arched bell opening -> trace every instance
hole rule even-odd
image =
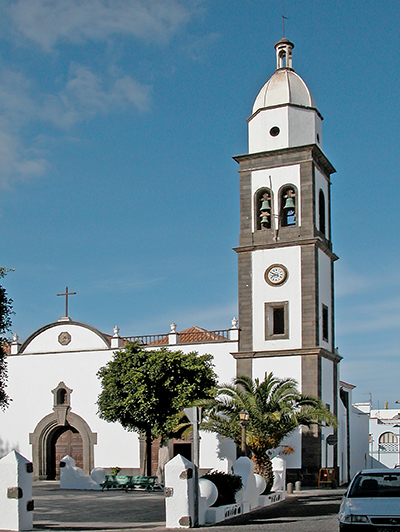
[[[272,227],[273,209],[273,197],[272,192],[268,187],[264,187],[255,192],[254,204],[255,208],[254,212],[255,222],[255,229],[258,230],[269,229]]]
[[[282,227],[289,227],[296,226],[298,217],[297,212],[297,188],[293,185],[286,185],[281,188],[279,196],[280,202],[280,219]]]

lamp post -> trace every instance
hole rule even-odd
[[[249,412],[245,410],[241,410],[239,413],[240,424],[242,429],[241,440],[241,455],[244,456],[246,455],[246,426],[248,422],[249,418]]]

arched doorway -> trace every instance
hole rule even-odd
[[[30,434],[30,442],[32,446],[33,470],[35,480],[55,480],[59,471],[56,466],[61,458],[69,453],[76,461],[76,465],[82,468],[85,474],[89,475],[94,466],[94,446],[97,442],[97,434],[92,432],[89,426],[84,419],[68,410],[64,419],[54,412],[44,417],[38,424],[33,433]]]

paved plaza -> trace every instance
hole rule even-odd
[[[34,484],[33,497],[35,502],[34,523],[34,531],[90,531],[105,532],[132,531],[132,532],[165,530],[165,514],[164,497],[162,492],[148,493],[136,491],[126,493],[122,491],[104,491],[59,490],[59,482],[39,482]],[[261,530],[268,532],[338,532],[337,513],[344,490],[308,490],[288,497],[286,501],[269,508],[260,509],[206,529],[216,532],[227,532],[231,527],[239,532],[243,530],[257,532]]]

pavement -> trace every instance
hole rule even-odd
[[[118,531],[165,530],[165,501],[163,492],[122,491],[118,490],[103,491],[73,490],[60,490],[58,482],[34,482],[33,488],[34,510],[34,531],[41,531]]]
[[[57,531],[134,532],[150,532],[165,531],[165,500],[162,492],[118,491],[59,490],[59,482],[42,481],[33,483],[33,498],[35,502],[34,519],[34,531],[39,532]],[[289,532],[334,532],[338,530],[336,517],[340,501],[344,491],[340,489],[334,490],[307,490],[296,492],[281,503],[270,507],[259,509],[245,515],[231,519],[210,527],[203,527],[199,529],[226,532],[230,528],[251,530],[255,532],[261,529],[266,532],[284,531]]]

